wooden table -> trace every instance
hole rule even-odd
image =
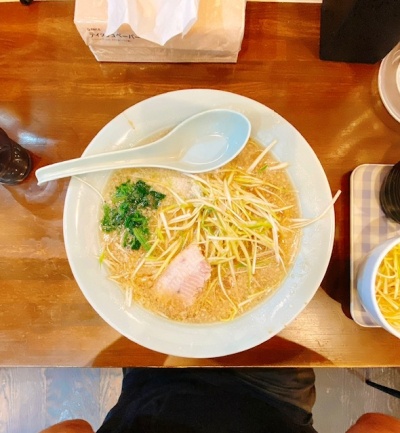
[[[379,97],[377,83],[379,64],[371,65],[325,62],[318,59],[320,5],[276,3],[247,3],[245,36],[237,64],[112,64],[98,63],[80,37],[73,23],[74,2],[34,2],[29,8],[16,3],[0,3],[1,26],[0,31],[0,125],[12,138],[33,152],[35,167],[78,156],[101,128],[124,109],[151,96],[178,89],[201,88],[219,89],[238,93],[261,102],[279,113],[301,132],[316,152],[326,172],[333,192],[341,188],[343,192],[335,207],[337,220],[334,250],[329,268],[318,292],[303,312],[279,335],[248,351],[214,360],[225,366],[399,366],[400,341],[382,329],[361,327],[353,321],[349,312],[349,178],[353,169],[362,163],[396,163],[400,154],[400,125],[388,114]],[[37,187],[33,174],[20,186],[0,186],[0,364],[4,366],[158,366],[165,362],[166,356],[141,347],[121,336],[103,321],[86,301],[72,275],[64,249],[62,229],[62,212],[68,181],[53,182],[50,188]]]

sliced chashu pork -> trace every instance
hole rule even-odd
[[[200,291],[204,288],[206,281],[211,277],[211,266],[205,258],[197,245],[191,244],[177,255],[162,274],[155,284],[155,288],[158,292],[166,294],[174,294],[180,297],[186,305],[191,305]]]

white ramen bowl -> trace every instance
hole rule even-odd
[[[377,324],[398,338],[400,338],[400,331],[389,324],[380,310],[376,297],[376,285],[375,283],[379,267],[386,254],[396,245],[400,242],[400,236],[396,236],[381,243],[373,249],[371,251],[364,259],[361,264],[357,276],[357,289],[362,303],[365,309],[371,316]]]
[[[303,230],[298,255],[285,280],[274,294],[247,313],[229,322],[205,324],[190,324],[180,323],[157,316],[137,305],[126,307],[122,290],[107,278],[107,270],[99,264],[100,245],[99,226],[102,202],[97,191],[103,190],[111,171],[107,171],[81,176],[85,183],[75,178],[71,179],[66,196],[64,214],[64,237],[68,260],[77,283],[90,304],[107,323],[123,335],[142,346],[162,353],[184,357],[201,358],[222,356],[242,351],[263,343],[278,333],[302,311],[315,294],[325,274],[331,256],[334,236],[334,212],[332,208],[320,219]],[[252,125],[252,137],[265,146],[275,139],[279,140],[272,151],[276,158],[289,163],[288,173],[298,193],[300,209],[303,217],[312,218],[320,215],[331,205],[332,195],[325,173],[316,155],[301,134],[283,118],[267,107],[251,99],[232,93],[214,90],[195,89],[167,93],[143,101],[129,108],[108,123],[91,142],[84,152],[85,156],[129,147],[173,126],[190,116],[205,110],[216,108],[229,108],[240,112],[249,118]]]

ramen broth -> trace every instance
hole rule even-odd
[[[293,263],[297,253],[300,237],[300,229],[291,228],[291,222],[300,216],[296,192],[285,169],[271,169],[280,163],[268,152],[251,174],[264,182],[272,192],[268,197],[268,201],[283,209],[278,215],[280,227],[278,235],[279,245],[279,260],[273,251],[260,253],[261,266],[249,275],[249,270],[241,264],[229,269],[218,275],[218,267],[212,264],[211,277],[197,296],[193,304],[188,306],[178,296],[162,294],[154,289],[165,259],[156,247],[150,253],[142,249],[135,251],[121,247],[119,234],[101,232],[102,254],[102,261],[107,267],[110,278],[118,284],[125,293],[128,305],[133,303],[164,317],[178,321],[194,323],[206,323],[230,320],[251,309],[272,294],[281,285]],[[142,180],[165,196],[159,207],[149,219],[149,226],[151,234],[150,245],[165,243],[167,247],[169,240],[158,215],[170,207],[176,206],[179,200],[188,201],[201,195],[201,184],[194,179],[207,179],[208,173],[201,174],[194,177],[170,170],[148,168],[118,170],[112,174],[104,192],[104,200],[108,201],[118,185],[130,180],[134,182]],[[212,173],[213,177],[223,176],[227,169],[240,170],[245,171],[265,148],[251,138],[244,150],[228,165]],[[180,246],[179,251],[196,242],[196,234],[182,231],[179,237]],[[199,246],[207,260],[207,250],[201,242]]]

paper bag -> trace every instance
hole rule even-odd
[[[98,61],[121,62],[236,62],[241,46],[244,32],[246,0],[199,0],[197,14],[192,24],[184,19],[186,28],[175,25],[174,29],[168,29],[169,34],[162,28],[162,37],[158,40],[161,44],[140,36],[134,32],[127,22],[133,19],[126,19],[130,12],[120,20],[121,24],[118,29],[107,35],[107,28],[114,30],[109,24],[108,17],[108,0],[75,0],[75,11],[74,22],[81,36]],[[141,0],[140,4],[148,4],[149,0]],[[157,29],[153,28],[153,33],[157,33]],[[141,12],[146,13],[147,9]],[[181,0],[187,2],[190,0]]]

